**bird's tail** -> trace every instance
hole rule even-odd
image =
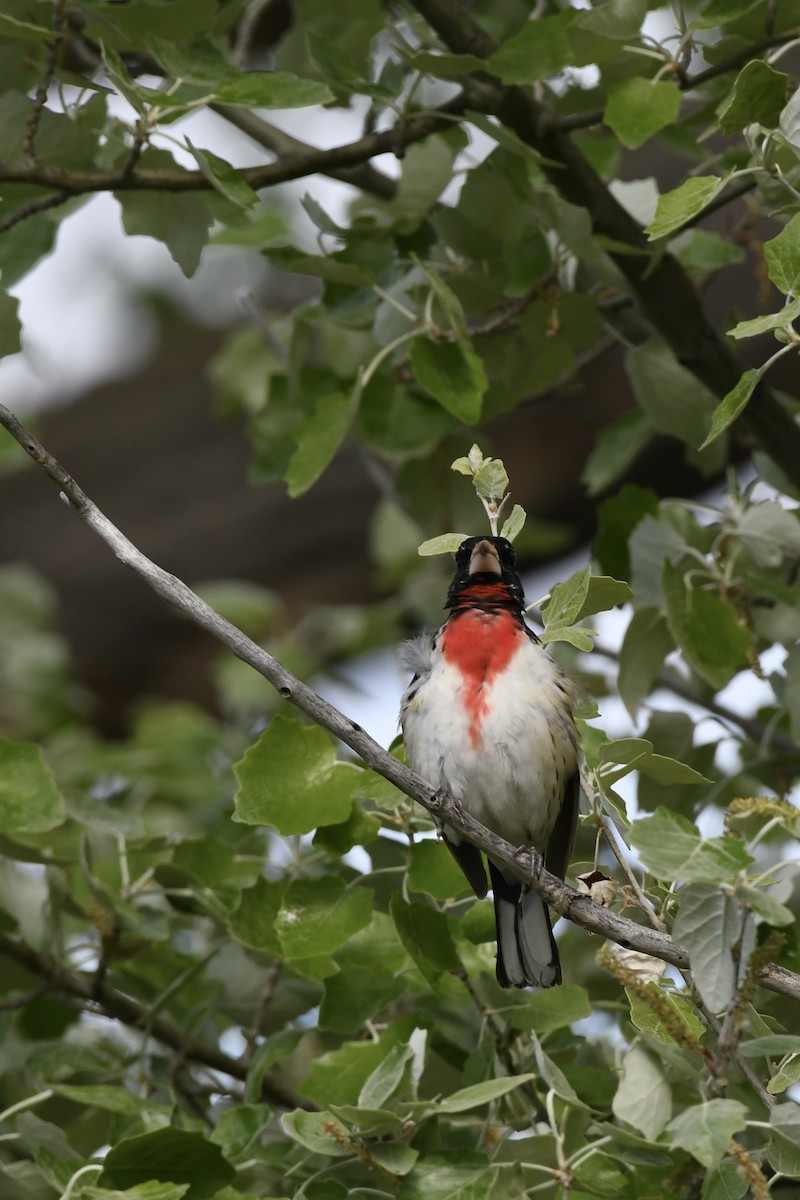
[[[497,979],[501,987],[523,987],[528,986],[549,987],[561,982],[560,960],[552,930],[548,908],[538,893],[527,889],[519,882],[506,880],[497,866],[490,861],[489,865],[494,897],[497,943]]]

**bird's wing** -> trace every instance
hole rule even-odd
[[[484,898],[488,890],[488,884],[481,853],[475,846],[468,842],[464,841],[457,843],[450,840],[445,831],[443,840],[461,869],[478,898]]]
[[[564,800],[554,827],[548,842],[545,858],[545,864],[548,870],[563,880],[569,864],[576,832],[581,785],[579,772],[577,768],[566,784]]]

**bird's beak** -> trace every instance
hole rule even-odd
[[[494,545],[489,541],[485,539],[477,543],[473,549],[470,557],[469,574],[473,575],[479,573],[491,573],[501,577],[502,571],[498,553]]]

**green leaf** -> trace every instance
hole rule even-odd
[[[786,1034],[772,1034],[743,1041],[738,1048],[739,1053],[744,1057],[748,1058],[769,1057],[781,1057],[788,1054],[800,1054],[800,1035]]]
[[[660,509],[657,493],[633,484],[625,484],[617,494],[604,502],[600,508],[599,525],[593,548],[595,558],[604,571],[617,578],[630,579],[631,563],[628,547],[632,533],[648,514],[654,518]],[[640,605],[645,602],[642,597],[635,595],[634,602]]]
[[[800,1106],[793,1102],[773,1105],[769,1116],[772,1135],[767,1152],[767,1158],[773,1169],[791,1178],[800,1178]]]
[[[187,277],[193,275],[199,264],[202,252],[207,243],[212,220],[207,198],[200,193],[190,194],[137,190],[114,193],[121,207],[124,229],[130,236],[145,235],[163,242],[172,257]],[[142,154],[142,166],[164,166],[163,159],[168,159],[174,168],[172,157],[157,151],[160,159],[153,165],[153,151]]]
[[[652,1141],[656,1140],[670,1119],[672,1107],[672,1097],[669,1085],[658,1062],[640,1046],[635,1044],[624,1057],[619,1085],[613,1100],[613,1111],[615,1116],[631,1125]]]
[[[500,536],[504,537],[511,542],[515,540],[524,527],[527,515],[524,509],[519,505],[515,504],[510,514],[503,524],[500,530]]]
[[[583,652],[590,652],[594,647],[593,637],[596,636],[596,631],[590,630],[575,626],[559,626],[544,631],[539,639],[544,646],[559,641],[567,642]]]
[[[463,306],[455,293],[439,272],[428,263],[413,253],[412,260],[425,277],[430,285],[433,295],[440,305],[443,313],[450,324],[451,329],[464,338],[466,334],[465,316]]]
[[[508,84],[526,84],[545,78],[559,71],[571,62],[572,54],[566,31],[576,15],[570,10],[526,22],[519,31],[503,41],[498,49],[486,61],[485,68]]]
[[[348,817],[360,773],[355,766],[337,761],[335,748],[328,734],[316,725],[305,725],[279,713],[233,769],[239,785],[235,798],[234,820],[248,825],[271,825],[284,835],[308,833],[319,826],[339,824]]]
[[[670,1122],[667,1128],[672,1136],[673,1144],[688,1152],[706,1168],[713,1168],[727,1152],[731,1138],[745,1127],[748,1115],[745,1106],[737,1101],[724,1099],[715,1099],[687,1108]]]
[[[582,28],[605,38],[623,41],[638,37],[642,23],[647,11],[647,0],[604,0],[606,1],[581,14],[579,20]]]
[[[18,317],[18,299],[4,292],[0,292],[0,357],[17,353],[21,348],[20,336],[21,332],[21,324]]]
[[[741,885],[736,890],[736,898],[748,906],[756,916],[770,925],[778,928],[793,925],[796,920],[794,913],[785,905],[780,902],[762,888],[753,888]]]
[[[795,214],[781,232],[774,238],[764,243],[763,250],[766,261],[769,278],[782,293],[795,297],[800,289],[800,212]]]
[[[761,567],[772,568],[780,567],[784,560],[800,553],[800,523],[795,511],[789,511],[776,501],[766,501],[750,505],[737,521],[736,532],[748,556]]]
[[[655,240],[675,232],[697,215],[715,198],[726,184],[727,179],[714,176],[692,176],[687,179],[677,188],[659,197],[655,217],[646,230],[649,240]]]
[[[582,567],[567,580],[559,583],[552,588],[550,598],[542,607],[545,629],[556,628],[573,624],[577,619],[589,595],[590,573],[589,567]]]
[[[728,331],[728,336],[739,339],[755,336],[778,329],[787,329],[800,313],[800,297],[785,305],[781,311],[741,322]]]
[[[638,1029],[656,1041],[673,1047],[677,1043],[670,1024],[663,1023],[661,1018],[647,1002],[646,997],[637,994],[626,988],[626,993],[630,1006],[631,1023]],[[698,1016],[692,1003],[683,996],[661,990],[660,1005],[665,1005],[674,1011],[672,1018],[678,1027],[683,1026],[688,1036],[697,1041],[701,1040],[707,1028]]]
[[[239,208],[249,209],[255,206],[259,198],[257,193],[231,164],[211,151],[195,147],[187,136],[186,141],[187,147],[197,162],[202,173],[217,191]]]
[[[720,114],[720,130],[728,137],[755,122],[769,128],[775,128],[786,100],[788,76],[775,70],[763,59],[754,59],[746,64],[738,75],[729,98]]]
[[[418,1079],[422,1072],[427,1041],[427,1031],[417,1028],[412,1031],[406,1043],[394,1045],[366,1080],[359,1095],[358,1104],[368,1109],[385,1109],[392,1097],[397,1098],[398,1089],[409,1078],[409,1072]],[[411,1089],[412,1098],[415,1098],[416,1088],[414,1084]]]
[[[325,979],[325,994],[319,1010],[319,1028],[341,1034],[356,1034],[365,1024],[393,1003],[405,990],[404,972],[387,970],[383,962],[368,966],[352,963],[344,958],[352,944],[352,940],[337,957],[341,970]],[[355,1093],[342,1096],[341,1091],[323,1094],[323,1103],[333,1099],[356,1099],[358,1092],[357,1088]],[[318,1099],[317,1094],[304,1088],[308,1093]],[[401,948],[402,959],[407,959]]]
[[[156,1108],[166,1112],[164,1106],[152,1104],[147,1100],[136,1096],[123,1087],[103,1085],[90,1086],[90,1085],[79,1086],[51,1083],[49,1087],[54,1093],[83,1106],[99,1108],[111,1112],[133,1117],[141,1115],[144,1111]]]
[[[711,413],[716,403],[715,395],[677,361],[671,350],[661,341],[653,339],[633,348],[626,355],[625,366],[639,405],[659,432],[675,437],[692,447],[697,446],[708,430]]]
[[[348,887],[340,880],[332,876],[322,876],[311,880],[296,880],[287,887],[274,924],[286,957],[294,961],[330,954],[371,921],[373,893],[365,887]]]
[[[707,1007],[714,1013],[726,1011],[735,994],[738,979],[742,976],[753,940],[753,925],[750,921],[749,947],[740,944],[743,920],[742,912],[734,897],[722,889],[703,883],[692,883],[679,891],[679,908],[673,931],[676,940],[684,945],[690,957],[694,981]]]
[[[82,1185],[78,1194],[80,1200],[182,1200],[186,1195],[189,1189],[190,1184],[163,1183],[157,1180],[151,1180],[122,1190]]]
[[[324,396],[317,401],[312,415],[300,426],[295,435],[297,447],[288,465],[285,475],[290,497],[295,498],[309,489],[327,468],[347,435],[358,405],[358,388],[349,395],[340,393]]]
[[[752,646],[752,636],[749,630],[739,622],[732,608],[715,593],[704,589],[687,586],[682,570],[665,561],[662,573],[662,585],[669,626],[676,643],[692,669],[716,689],[724,687],[737,672],[747,666]]]
[[[654,436],[655,430],[649,418],[644,412],[636,410],[625,414],[599,433],[582,471],[581,479],[591,495],[595,496],[613,483],[625,471]]]
[[[726,429],[735,421],[744,409],[752,396],[760,380],[763,373],[761,369],[750,368],[746,370],[742,377],[732,390],[728,392],[713,412],[711,428],[706,438],[700,445],[699,449],[703,450],[709,445]]]
[[[419,385],[453,415],[467,424],[475,424],[481,416],[482,399],[488,385],[481,359],[470,347],[459,342],[436,341],[424,336],[414,338],[411,349],[411,363]]]
[[[652,816],[636,820],[631,827],[630,838],[646,868],[659,878],[671,881],[679,880],[685,883],[704,883],[725,882],[733,878],[751,863],[752,859],[738,839],[729,837],[703,839],[694,824],[678,814],[660,806]]]
[[[221,1147],[226,1159],[230,1162],[237,1163],[246,1158],[267,1124],[269,1117],[269,1111],[264,1104],[239,1104],[221,1113],[210,1136],[210,1140]]]
[[[418,1162],[407,1177],[401,1193],[401,1200],[490,1200],[494,1195],[494,1187],[497,1177],[497,1169],[483,1156],[474,1151],[461,1148],[456,1155],[430,1153]]]
[[[237,906],[231,914],[228,923],[233,936],[244,945],[251,949],[267,951],[276,955],[280,955],[280,943],[274,925],[280,907],[284,889],[283,883],[260,877],[254,885],[243,890]]]
[[[502,1077],[485,1081],[459,1090],[453,1093],[437,1106],[440,1113],[454,1114],[470,1110],[491,1102],[535,1078],[534,1074],[527,1073],[518,1075]]]
[[[407,877],[408,886],[411,891],[430,895],[437,900],[446,900],[463,894],[470,890],[465,877],[455,860],[440,840],[426,839],[413,844],[410,849],[410,865]]]
[[[165,1182],[190,1185],[185,1194],[187,1200],[209,1200],[220,1189],[232,1181],[235,1176],[234,1168],[226,1161],[220,1148],[214,1145],[201,1134],[170,1126],[121,1140],[114,1144],[104,1159],[102,1175],[99,1182],[121,1188],[129,1188],[153,1179]]]
[[[633,76],[615,87],[610,93],[605,110],[604,121],[616,134],[623,145],[629,149],[638,148],[656,133],[677,119],[681,101],[681,93],[676,84],[668,82],[655,82],[641,76]]]
[[[452,533],[437,536],[422,543],[418,548],[418,555],[423,556],[432,556],[447,553],[455,554],[461,545],[469,536],[468,534]]]
[[[408,55],[407,62],[411,68],[424,74],[444,79],[458,79],[477,70],[485,70],[486,60],[470,54],[460,54],[422,50]]]
[[[452,178],[456,148],[445,137],[434,136],[409,146],[403,159],[401,174],[393,204],[393,210],[400,219],[400,226],[405,234],[414,230],[428,213]]]
[[[734,244],[717,234],[707,230],[694,228],[675,238],[671,248],[678,260],[687,270],[705,274],[744,261],[745,254],[742,247]]]
[[[369,82],[353,57],[329,38],[324,37],[310,29],[306,38],[312,58],[326,79],[334,85],[346,91],[365,92],[372,90]]]
[[[618,691],[632,719],[636,719],[640,705],[649,693],[654,680],[669,653],[674,649],[674,643],[663,614],[655,606],[645,606],[635,611],[627,627],[619,656]]]
[[[273,109],[297,108],[329,103],[334,97],[330,88],[320,81],[301,78],[285,72],[264,72],[248,71],[220,83],[215,88],[216,99],[224,103],[246,107]]]
[[[779,116],[779,129],[795,152],[800,144],[800,92],[795,89]]]
[[[321,1054],[311,1061],[309,1073],[302,1085],[302,1092],[322,1107],[355,1104],[365,1081],[387,1053],[387,1045],[377,1041],[363,1042],[347,1041],[335,1049]],[[398,1125],[400,1119],[394,1118]]]
[[[299,1109],[281,1116],[281,1126],[291,1138],[315,1154],[320,1154],[326,1157],[347,1157],[353,1155],[353,1150],[347,1129],[329,1111],[309,1112]]]
[[[374,1142],[370,1148],[370,1158],[384,1170],[394,1175],[403,1176],[411,1170],[419,1159],[419,1151],[401,1142]]]
[[[318,828],[314,836],[314,845],[322,847],[329,853],[342,856],[356,845],[366,846],[378,836],[381,826],[381,820],[372,813],[368,813],[356,800],[347,819],[343,823]]]
[[[477,495],[489,501],[500,502],[508,489],[509,479],[502,460],[494,458],[486,458],[474,473],[473,478],[473,483]]]
[[[590,1016],[592,1011],[587,992],[585,988],[566,983],[557,989],[545,990],[530,994],[525,1004],[508,1010],[507,1018],[513,1028],[521,1030],[532,1030],[540,1035],[565,1027]]]
[[[746,1194],[750,1194],[749,1184],[736,1159],[730,1156],[724,1158],[713,1168],[707,1172],[703,1184],[701,1195],[701,1200],[741,1200]]]
[[[51,770],[45,762],[41,748],[35,744],[0,738],[0,828],[7,835],[46,832],[61,824],[65,818],[65,806]]]
[[[589,616],[615,608],[630,601],[633,593],[630,587],[626,582],[607,576],[590,576],[588,588],[584,601],[577,615],[576,620],[582,620]]]
[[[396,892],[391,896],[390,909],[401,942],[430,986],[436,988],[442,973],[459,970],[461,963],[445,915],[437,911],[429,905],[421,902],[406,903],[400,894]]]
[[[786,1061],[775,1073],[769,1081],[766,1090],[771,1095],[779,1095],[800,1081],[800,1055]]]

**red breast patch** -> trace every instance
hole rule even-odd
[[[506,667],[525,634],[516,617],[510,612],[489,613],[476,609],[462,611],[447,623],[443,634],[442,651],[447,662],[457,668],[463,679],[463,703],[470,717],[469,735],[474,747],[478,744],[481,725],[487,711],[487,694],[494,681]]]

